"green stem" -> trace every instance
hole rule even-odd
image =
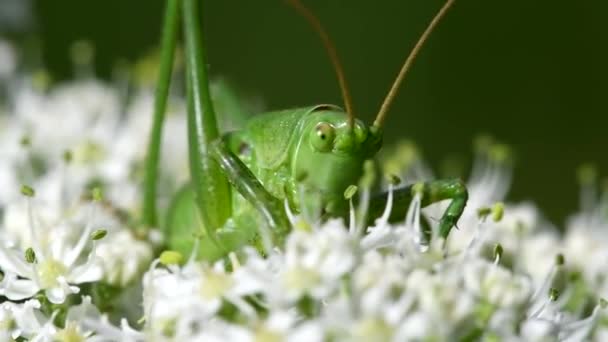
[[[216,229],[222,226],[231,214],[231,201],[229,184],[227,178],[222,174],[218,163],[211,159],[210,153],[210,144],[219,137],[219,132],[210,93],[208,76],[206,67],[207,63],[201,32],[199,0],[184,0],[183,12],[186,53],[187,94],[188,102],[188,132],[190,171],[193,185],[195,189],[196,199],[201,215],[201,219],[209,237],[214,238]]]
[[[153,125],[150,134],[148,149],[148,154],[146,159],[145,170],[143,206],[143,224],[149,227],[153,227],[157,226],[158,222],[156,200],[156,188],[159,168],[160,150],[160,146],[162,138],[162,129],[171,79],[179,22],[179,14],[180,0],[168,0],[165,11],[164,24],[162,33],[161,44],[160,67],[155,95]]]

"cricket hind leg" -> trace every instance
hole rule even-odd
[[[451,199],[450,203],[440,219],[438,233],[440,237],[447,238],[451,230],[456,224],[464,211],[468,198],[468,192],[463,182],[457,179],[441,179],[419,183],[422,190],[422,207],[447,199]],[[412,184],[393,191],[393,203],[389,221],[394,222],[399,220],[403,220],[414,197],[417,184]],[[380,216],[383,212],[387,203],[387,197],[386,192],[373,197],[370,202],[370,206],[368,212],[368,223],[372,223],[374,219]]]

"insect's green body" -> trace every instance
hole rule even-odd
[[[347,201],[343,198],[346,187],[358,183],[365,161],[374,157],[382,143],[381,127],[395,92],[423,42],[454,0],[448,0],[427,28],[407,59],[372,125],[368,126],[354,118],[344,78],[329,40],[316,18],[297,0],[287,0],[306,17],[320,34],[336,67],[346,106],[346,112],[337,107],[325,105],[266,113],[252,119],[239,131],[220,135],[210,93],[205,52],[200,31],[199,10],[200,0],[168,0],[163,33],[161,64],[157,89],[153,125],[146,168],[145,191],[143,206],[144,222],[147,226],[158,226],[155,198],[161,133],[172,68],[181,9],[185,46],[187,96],[188,100],[188,138],[191,182],[177,194],[166,216],[165,230],[168,247],[189,255],[196,241],[200,242],[198,257],[210,260],[220,258],[246,244],[252,244],[267,250],[274,244],[281,244],[291,228],[285,209],[286,204],[295,213],[306,213],[308,217],[346,217]],[[422,206],[446,199],[452,200],[440,219],[434,235],[445,239],[462,213],[467,202],[467,191],[461,181],[448,179],[432,181],[395,190],[391,218],[402,219],[415,193],[420,196]],[[377,217],[386,207],[386,194],[380,193],[369,202],[367,219]]]
[[[273,112],[261,115],[250,121],[244,130],[230,135],[229,146],[252,171],[270,193],[281,200],[287,199],[290,207],[299,213],[301,204],[311,208],[319,201],[323,204],[323,210],[330,213],[338,213],[345,202],[343,192],[349,185],[357,183],[361,175],[362,165],[365,160],[374,156],[380,147],[379,135],[371,133],[369,127],[358,121],[353,129],[348,126],[346,114],[340,108],[324,105]],[[313,198],[304,199],[307,203],[300,203],[302,199],[297,193],[303,190],[310,191]]]
[[[345,189],[352,184],[356,184],[361,176],[364,161],[374,156],[381,146],[381,136],[358,120],[352,129],[348,124],[348,117],[340,108],[326,104],[312,107],[298,108],[261,114],[250,120],[242,130],[225,134],[222,139],[228,148],[253,174],[271,195],[284,202],[296,213],[303,211],[321,213],[337,216],[344,214],[347,203],[343,196]],[[244,244],[257,240],[258,226],[265,224],[253,206],[235,191],[231,191],[231,219],[216,231],[221,240],[220,247],[208,240],[200,250],[201,256],[213,259]],[[193,226],[199,230],[198,235],[206,235],[193,200],[193,191],[189,187],[181,192],[169,213],[166,232],[171,248],[187,253],[192,247]]]

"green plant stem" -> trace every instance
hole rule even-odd
[[[183,5],[184,28],[186,52],[186,63],[188,110],[188,134],[190,169],[192,184],[195,189],[196,201],[200,211],[203,225],[209,237],[215,239],[215,230],[223,225],[231,214],[231,204],[229,183],[227,179],[221,172],[219,165],[211,157],[209,152],[211,143],[220,137],[210,93],[207,71],[207,63],[201,31],[199,0],[184,0]]]
[[[170,86],[179,24],[180,0],[168,0],[164,20],[161,42],[160,68],[157,83],[155,95],[153,125],[150,134],[148,149],[148,154],[146,159],[145,168],[143,207],[143,222],[146,227],[155,227],[158,223],[158,219],[156,201],[156,191],[158,179],[160,152],[160,148],[162,137],[162,128],[164,120],[168,95]]]

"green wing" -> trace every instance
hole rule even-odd
[[[246,128],[246,134],[255,152],[260,167],[264,168],[273,169],[280,165],[286,159],[289,149],[301,127],[304,117],[316,111],[328,109],[333,110],[341,110],[337,107],[328,105],[318,105],[316,106],[291,109],[266,113],[256,117],[249,122]]]

